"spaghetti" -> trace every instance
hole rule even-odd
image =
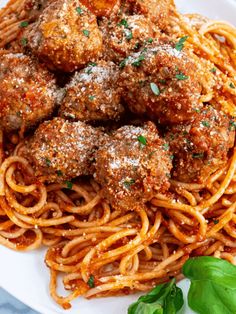
[[[40,184],[34,176],[34,171],[29,163],[21,154],[24,147],[23,139],[8,157],[2,146],[3,138],[1,133],[0,202],[0,244],[15,250],[33,250],[43,245],[49,246],[45,259],[51,275],[50,292],[55,301],[65,309],[69,308],[72,300],[81,295],[87,298],[132,293],[136,291],[146,291],[174,276],[178,279],[182,278],[181,267],[190,256],[209,255],[225,259],[233,264],[236,253],[236,150],[234,149],[227,165],[213,174],[204,185],[193,183],[189,184],[172,180],[171,187],[174,196],[158,194],[142,208],[125,212],[114,208],[99,195],[100,187],[93,179],[89,181],[76,180],[69,188],[67,184]],[[173,36],[180,37],[188,34],[187,46],[193,51],[195,58],[207,60],[219,72],[219,76],[224,84],[223,93],[219,94],[218,90],[212,87],[208,90],[204,101],[220,104],[223,111],[236,117],[236,89],[228,87],[230,83],[236,84],[236,31],[234,27],[222,21],[211,21],[196,15],[182,15],[173,8],[171,18]],[[29,13],[26,9],[25,0],[11,0],[5,8],[0,11],[0,48],[19,40],[20,29],[18,24],[29,19]],[[56,293],[58,274],[63,274],[64,288],[71,292],[64,298]]]

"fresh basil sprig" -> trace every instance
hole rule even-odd
[[[161,284],[157,286],[146,295],[142,296],[134,303],[130,305],[128,310],[128,314],[174,314],[178,312],[182,307],[184,302],[183,297],[182,290],[176,286],[174,278],[169,283]]]
[[[192,281],[188,295],[188,304],[191,309],[200,314],[236,314],[236,266],[235,266],[228,262],[217,258],[204,256],[190,259],[183,265],[183,274]]]

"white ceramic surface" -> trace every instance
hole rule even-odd
[[[39,250],[35,252],[21,253],[17,253],[0,246],[0,286],[20,300],[39,312],[43,314],[94,314],[126,314],[128,305],[138,298],[135,296],[97,299],[88,301],[81,298],[73,302],[73,306],[71,310],[67,311],[63,310],[54,303],[50,297],[48,288],[49,278],[49,274],[44,262],[44,250]],[[192,13],[197,12],[209,17],[226,20],[236,25],[235,17],[236,15],[236,1],[232,0],[177,0],[177,5],[182,12]],[[184,280],[179,284],[186,294],[189,285],[188,281]],[[188,314],[194,313],[185,306],[181,313]],[[5,4],[8,0],[0,0],[0,7]],[[62,293],[64,289],[59,289]]]

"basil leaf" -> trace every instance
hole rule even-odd
[[[162,284],[157,286],[150,292],[146,295],[140,297],[135,303],[131,304],[128,310],[128,314],[175,314],[179,310],[180,310],[183,305],[183,297],[182,290],[175,285],[175,278],[168,283]]]
[[[191,309],[200,314],[204,314],[208,313],[213,314],[231,314],[236,313],[236,267],[228,262],[217,258],[204,256],[204,257],[193,258],[188,260],[183,267],[183,274],[192,281],[188,295],[188,303]]]
[[[157,303],[146,303],[140,302],[142,303],[139,303],[134,313],[137,314],[163,314],[163,309],[161,305]]]

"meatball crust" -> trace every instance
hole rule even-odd
[[[166,29],[169,23],[169,18],[171,7],[171,0],[126,0],[130,7],[130,10],[134,12],[134,14],[142,14],[146,16],[153,22],[162,30]]]
[[[142,205],[153,197],[156,192],[165,192],[169,187],[169,183],[168,179],[172,166],[168,146],[166,142],[159,137],[156,127],[152,122],[147,122],[143,127],[127,126],[122,127],[113,133],[113,134],[97,152],[95,156],[96,161],[95,166],[95,179],[103,187],[102,192],[104,197],[108,199],[114,207],[121,208],[129,210]]]
[[[169,44],[165,44],[157,45],[155,44],[143,51],[133,54],[121,63],[124,68],[120,78],[120,85],[124,90],[124,98],[132,112],[142,115],[145,114],[152,119],[158,120],[161,123],[177,123],[191,119],[195,114],[197,110],[201,107],[200,98],[202,89],[197,71],[197,67],[187,52],[182,51],[178,51]]]
[[[92,165],[94,152],[99,144],[99,139],[102,133],[94,128],[82,122],[69,122],[60,118],[54,118],[53,120],[42,123],[30,139],[26,145],[26,150],[25,155],[32,164],[36,172],[36,175],[42,180],[46,179],[47,182],[62,182],[76,177],[82,175],[87,175],[92,174]]]
[[[121,114],[123,113],[124,109],[121,103],[121,91],[117,83],[119,76],[119,69],[114,63],[110,62],[101,61],[97,63],[90,63],[86,68],[79,72],[76,72],[72,78],[71,82],[66,87],[66,94],[61,106],[60,115],[67,118],[84,121],[107,120],[111,119],[113,120],[118,119]]]
[[[89,62],[97,58],[100,54],[102,50],[102,35],[98,28],[96,17],[85,7],[77,0],[58,0],[49,4],[35,23],[28,27],[25,36],[27,38],[28,46],[34,54],[44,61],[49,68],[53,70],[61,70],[65,72],[72,72],[77,69],[82,67]]]
[[[170,148],[174,155],[174,161],[173,178],[182,182],[191,182],[204,183],[209,177],[213,173],[218,169],[225,165],[228,159],[227,155],[230,148],[233,148],[235,132],[232,122],[226,115],[210,106],[208,106],[198,113],[193,121],[185,124],[181,124],[171,127],[166,135],[166,139],[170,144]]]
[[[48,118],[52,113],[56,103],[57,91],[54,76],[42,65],[25,55],[21,54],[17,54],[7,53],[0,56],[0,111],[1,127],[7,132],[22,130],[32,127],[44,119]]]
[[[116,62],[122,60],[133,52],[138,50],[142,46],[156,38],[160,36],[160,34],[157,28],[148,18],[143,15],[134,15],[118,14],[108,19],[104,18],[100,25],[100,28],[103,34],[104,42],[104,57],[109,60],[112,60]]]

